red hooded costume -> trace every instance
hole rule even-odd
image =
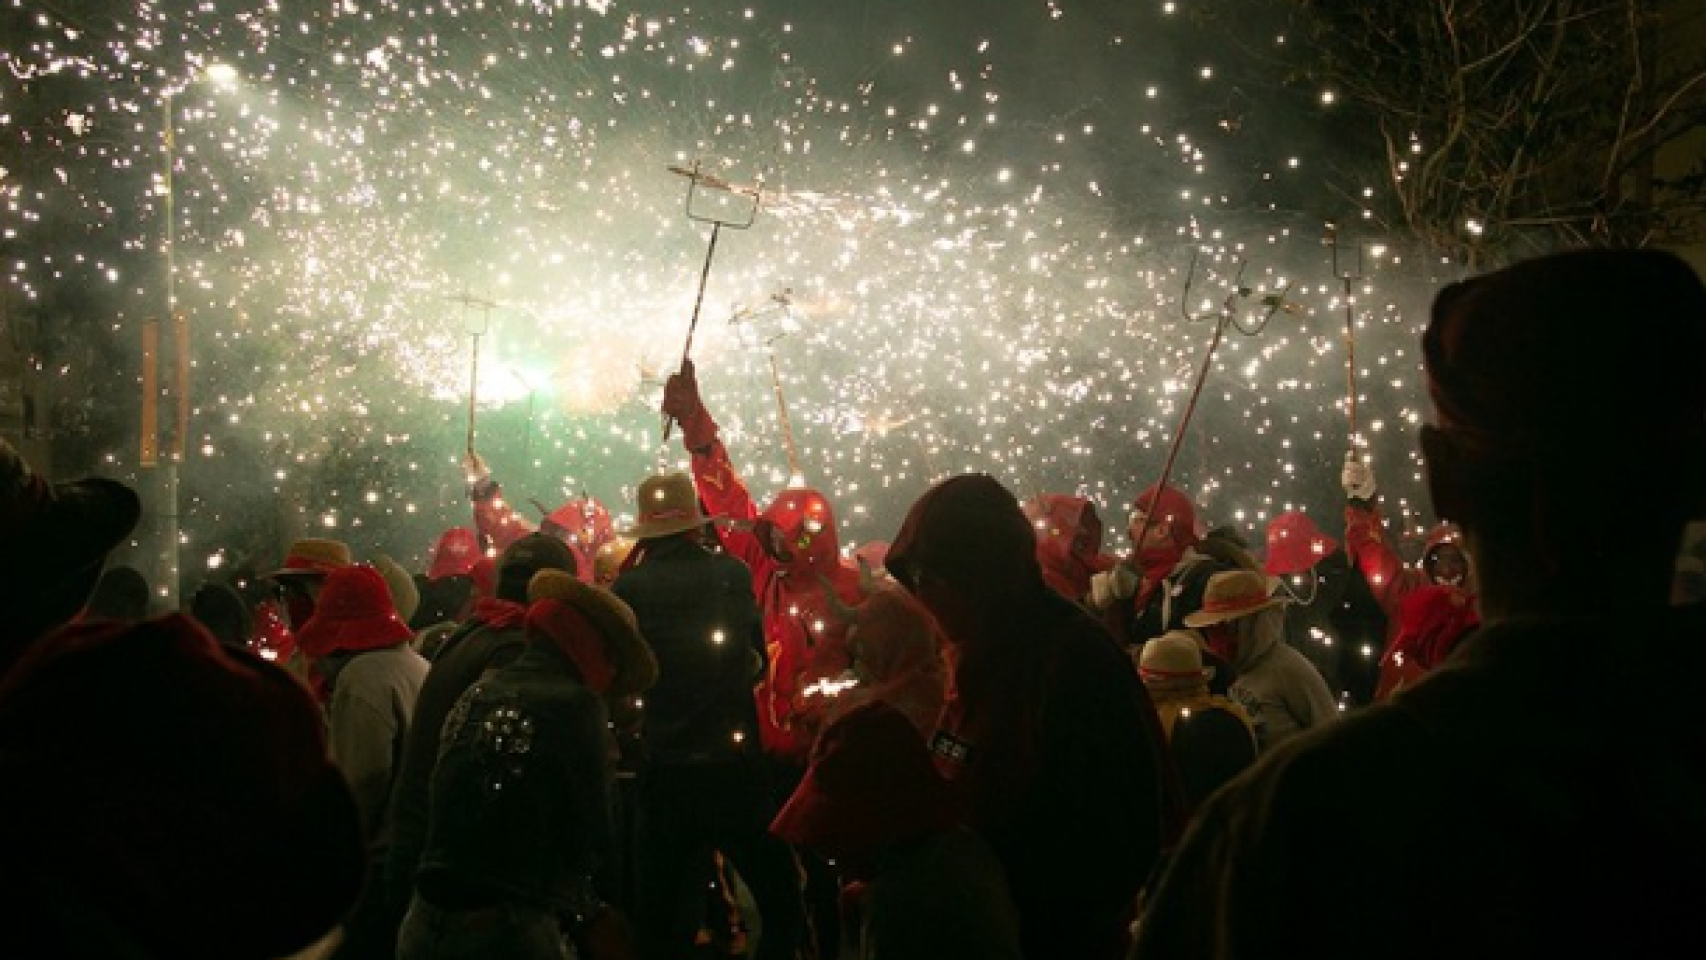
[[[1037,556],[1046,583],[1068,600],[1081,601],[1090,593],[1091,576],[1112,568],[1115,558],[1102,553],[1103,526],[1093,502],[1083,497],[1061,494],[1039,494],[1024,501],[1022,507],[1027,518],[1032,522],[1037,538]]]
[[[1386,539],[1384,520],[1374,503],[1353,502],[1346,506],[1344,550],[1354,566],[1361,571],[1371,591],[1386,614],[1388,624],[1387,647],[1396,639],[1401,623],[1400,609],[1406,596],[1418,589],[1438,584],[1434,577],[1434,562],[1437,551],[1446,544],[1461,548],[1461,533],[1455,525],[1443,521],[1432,528],[1427,535],[1420,564],[1408,567]]]
[[[1415,683],[1445,660],[1460,641],[1480,624],[1472,597],[1460,588],[1442,585],[1430,585],[1416,589],[1406,596],[1400,607],[1399,628],[1396,637],[1381,660],[1376,700],[1385,700],[1400,690]]]
[[[568,543],[575,558],[577,579],[592,584],[596,578],[595,558],[598,550],[613,539],[616,534],[609,512],[600,501],[590,496],[572,499],[548,514],[537,527],[520,514],[502,495],[502,486],[489,476],[473,479],[468,488],[479,536],[490,552],[500,553],[520,537],[535,532],[551,534]]]
[[[680,421],[684,443],[691,454],[695,487],[708,515],[737,522],[720,533],[725,550],[748,565],[763,617],[768,660],[766,673],[756,689],[761,743],[766,753],[804,763],[811,746],[809,731],[794,721],[804,702],[803,691],[815,680],[836,676],[846,670],[845,626],[835,615],[830,593],[844,605],[857,605],[863,598],[858,572],[842,562],[833,508],[819,491],[804,488],[783,490],[761,514],[716,434],[718,429],[700,399],[691,361],[666,386],[664,412]]]

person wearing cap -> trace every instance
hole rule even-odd
[[[1228,697],[1210,693],[1209,683],[1215,669],[1204,665],[1202,639],[1190,630],[1172,631],[1142,645],[1138,672],[1153,701],[1179,774],[1187,803],[1193,810],[1217,789],[1255,761],[1259,750],[1254,727],[1246,711]]]
[[[1420,437],[1433,508],[1459,524],[1476,581],[1480,628],[1420,684],[1286,745],[1211,799],[1180,847],[1139,934],[1137,957],[1284,958],[1669,958],[1706,956],[1706,733],[1697,714],[1706,697],[1706,609],[1668,604],[1674,557],[1687,521],[1706,518],[1706,287],[1680,257],[1656,251],[1591,250],[1540,257],[1445,288],[1435,299],[1420,351],[1434,410]]]
[[[1397,637],[1402,602],[1410,592],[1431,585],[1448,586],[1473,593],[1472,568],[1464,549],[1460,527],[1448,520],[1441,520],[1426,532],[1419,563],[1408,566],[1390,542],[1376,496],[1378,487],[1372,467],[1353,451],[1348,453],[1342,471],[1342,483],[1346,494],[1344,550],[1387,616],[1386,647]]]
[[[1183,618],[1201,606],[1203,592],[1211,575],[1236,568],[1236,564],[1201,550],[1194,504],[1183,493],[1170,486],[1150,486],[1136,498],[1127,532],[1132,548],[1131,557],[1092,577],[1089,604],[1124,646],[1135,647],[1147,639],[1184,626]]]
[[[395,923],[380,879],[391,841],[389,806],[406,740],[428,664],[410,645],[414,634],[398,614],[383,575],[371,565],[357,564],[335,569],[326,575],[312,617],[301,627],[296,640],[327,707],[327,724],[333,758],[349,781],[369,835],[374,870],[361,902],[345,924],[345,936],[334,956],[354,960],[385,957],[394,952]]]
[[[171,615],[142,623],[87,622],[71,625],[30,651],[0,682],[0,850],[0,956],[86,960],[195,957],[268,960],[324,944],[358,897],[367,863],[362,820],[346,780],[329,755],[321,710],[295,676],[243,648],[221,644],[185,616]]]
[[[708,550],[698,538],[705,522],[691,477],[674,472],[645,479],[637,490],[634,565],[617,578],[612,591],[632,608],[659,664],[659,681],[646,698],[637,789],[636,909],[642,954],[649,960],[690,956],[702,909],[712,850],[719,850],[733,863],[755,898],[764,925],[758,958],[791,959],[803,933],[803,909],[794,861],[786,845],[766,831],[776,808],[758,737],[759,718],[752,690],[765,665],[760,616],[747,567],[731,555]]]
[[[1255,571],[1237,570],[1215,574],[1209,581],[1201,608],[1183,619],[1186,627],[1199,631],[1214,654],[1232,665],[1237,677],[1227,694],[1248,713],[1263,752],[1300,731],[1332,721],[1339,715],[1335,700],[1319,672],[1304,656],[1285,642],[1285,598],[1276,594],[1278,582]]]
[[[0,534],[11,547],[0,560],[0,608],[6,612],[0,620],[0,676],[41,636],[74,619],[89,598],[101,576],[107,555],[133,531],[141,515],[141,502],[133,490],[115,481],[94,478],[54,484],[37,475],[10,444],[0,439]]]
[[[476,682],[458,699],[446,722],[442,749],[432,775],[429,825],[396,955],[401,960],[447,957],[501,957],[507,960],[560,960],[563,956],[600,955],[588,949],[592,938],[627,935],[594,879],[609,865],[617,850],[611,816],[613,773],[607,746],[605,699],[641,695],[657,680],[657,668],[631,609],[607,590],[582,583],[566,569],[544,569],[530,581],[523,652]]]
[[[428,824],[431,776],[438,756],[445,719],[460,696],[487,672],[515,660],[524,648],[529,582],[542,570],[574,571],[576,562],[567,544],[553,536],[531,533],[512,542],[499,559],[496,596],[479,598],[470,617],[438,647],[416,699],[414,719],[402,750],[389,816],[393,836],[384,872],[387,903],[399,923],[409,898]]]
[[[884,701],[869,701],[835,717],[816,740],[807,773],[772,824],[770,830],[790,843],[814,850],[836,864],[845,883],[843,903],[852,915],[842,923],[846,960],[941,960],[945,958],[1021,960],[1018,918],[999,862],[982,838],[961,823],[952,789],[934,768],[927,745],[908,718]]]
[[[537,525],[525,518],[504,498],[501,485],[493,478],[490,468],[478,453],[468,450],[465,459],[469,498],[472,503],[479,540],[491,550],[502,551],[522,537],[536,532],[557,538],[569,546],[575,561],[574,572],[585,582],[593,582],[595,575],[596,552],[615,535],[614,524],[606,507],[597,499],[589,495],[569,499],[556,509],[548,512],[534,500],[543,517]]]
[[[966,812],[966,822],[988,841],[1004,867],[1019,914],[1024,953],[1028,959],[1095,960],[1120,956],[1140,886],[1158,860],[1163,839],[1182,816],[1182,804],[1168,775],[1163,734],[1130,659],[1091,614],[1047,587],[1037,561],[1034,528],[1009,490],[987,474],[965,474],[938,482],[913,503],[888,555],[889,571],[933,614],[948,644],[952,668],[949,697],[930,746]]]
[[[1386,648],[1386,616],[1361,574],[1355,570],[1337,540],[1320,530],[1308,513],[1291,509],[1275,515],[1268,523],[1262,571],[1280,581],[1282,589],[1293,601],[1286,607],[1285,639],[1314,665],[1339,701],[1349,706],[1365,705],[1372,700],[1382,651]]]

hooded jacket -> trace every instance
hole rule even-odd
[[[1332,721],[1339,716],[1335,700],[1320,672],[1300,653],[1284,641],[1284,613],[1276,608],[1252,614],[1258,620],[1239,643],[1233,663],[1238,678],[1230,686],[1229,697],[1243,707],[1255,728],[1259,744],[1264,752],[1298,732]]]
[[[1040,575],[1032,530],[1013,497],[991,477],[973,474],[943,481],[915,502],[889,553],[889,568],[906,587],[919,593],[918,570],[953,583],[967,605],[984,611],[976,633],[949,636],[952,687],[933,745],[939,766],[958,791],[971,825],[987,838],[1006,870],[1020,917],[1026,957],[1096,958],[1118,956],[1137,890],[1158,859],[1166,815],[1178,801],[1163,773],[1164,747],[1154,712],[1128,657],[1085,610],[1051,592]]]
[[[1025,501],[1023,507],[1034,528],[1037,541],[1037,556],[1045,582],[1066,599],[1082,602],[1090,593],[1091,577],[1112,567],[1115,559],[1102,553],[1104,527],[1093,502],[1083,497],[1061,494],[1040,494]]]

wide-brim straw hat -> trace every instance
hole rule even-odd
[[[321,538],[304,538],[296,541],[292,544],[281,567],[267,575],[268,579],[295,576],[323,576],[337,569],[352,565],[353,559],[349,546],[341,541]]]
[[[1279,584],[1276,579],[1249,570],[1234,570],[1216,574],[1209,579],[1201,608],[1183,618],[1184,626],[1199,628],[1242,618],[1285,603],[1285,598],[1273,595]]]
[[[1211,679],[1215,671],[1203,663],[1201,642],[1197,634],[1187,630],[1174,630],[1145,642],[1139,655],[1139,675],[1147,686],[1163,689],[1200,686]]]
[[[692,479],[683,472],[651,476],[641,483],[636,495],[637,507],[637,522],[623,534],[636,540],[643,540],[669,536],[693,530],[703,526],[708,520],[701,509]]]

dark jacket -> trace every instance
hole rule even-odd
[[[990,611],[978,636],[951,636],[952,692],[933,743],[940,767],[960,792],[972,827],[985,837],[1004,867],[1019,915],[1025,957],[1083,960],[1119,955],[1138,889],[1158,858],[1164,827],[1164,746],[1157,719],[1129,657],[1086,611],[1049,590],[1038,568],[1029,524],[1010,495],[990,478],[973,475],[945,480],[915,503],[888,556],[911,588],[922,590],[912,570],[952,578],[974,606]]]
[[[1450,663],[1392,700],[1295,739],[1220,793],[1201,811],[1151,903],[1135,958],[1525,958],[1706,956],[1706,731],[1696,715],[1706,692],[1706,616],[1699,607],[1616,622],[1506,622],[1488,626],[1461,646]],[[1594,708],[1580,709],[1585,673],[1591,672]]]
[[[456,704],[446,722],[442,747],[431,781],[431,820],[417,876],[417,895],[444,909],[469,909],[500,903],[522,904],[584,915],[592,894],[592,875],[614,850],[610,797],[613,774],[607,750],[606,715],[600,698],[585,688],[573,664],[551,645],[531,643],[515,661],[472,686]]]
[[[645,544],[643,560],[616,579],[612,591],[635,611],[641,633],[655,654],[659,665],[659,681],[646,695],[642,739],[643,762],[703,762],[757,756],[757,710],[752,690],[764,662],[761,620],[747,566],[729,555],[710,552],[683,535]]]
[[[1354,706],[1371,703],[1378,674],[1378,664],[1386,645],[1387,617],[1361,574],[1352,568],[1346,554],[1341,549],[1323,557],[1301,583],[1290,588],[1300,601],[1286,606],[1286,642],[1304,655],[1326,680],[1335,697],[1346,695]]]
[[[432,664],[421,687],[392,793],[390,811],[391,835],[385,877],[394,905],[406,905],[427,833],[431,776],[440,751],[440,739],[445,720],[458,699],[488,671],[514,662],[527,644],[519,624],[509,629],[496,629],[474,621],[448,641]]]

